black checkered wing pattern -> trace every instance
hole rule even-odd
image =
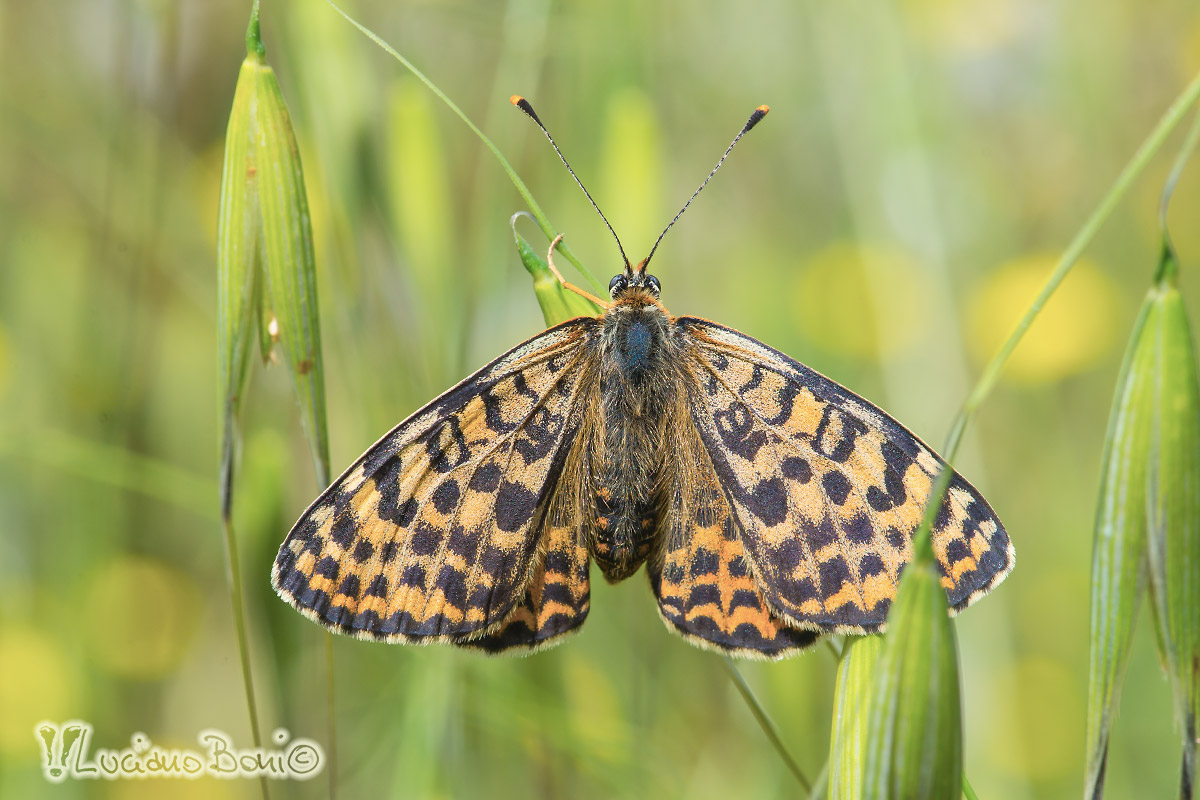
[[[557,487],[558,473],[574,439],[583,410],[577,407],[590,340],[598,321],[582,317],[556,326],[513,349],[412,415],[375,444],[304,513],[283,542],[273,569],[273,585],[284,600],[326,627],[363,638],[386,641],[476,643],[490,650],[537,646],[581,623],[587,612],[587,555],[570,530],[547,523],[547,507]]]
[[[692,416],[730,506],[749,565],[768,605],[789,625],[809,630],[854,633],[878,631],[885,621],[903,567],[912,557],[912,536],[920,522],[934,478],[945,462],[899,423],[858,396],[790,358],[743,334],[705,320],[683,317],[675,322],[689,344],[689,370],[696,379],[691,406]],[[1011,570],[1015,556],[1007,534],[990,506],[970,484],[956,474],[935,521],[933,543],[950,607],[961,610],[995,586]]]

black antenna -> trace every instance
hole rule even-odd
[[[631,266],[615,231],[590,194],[575,173],[548,131],[537,115],[530,103],[524,98],[518,95],[510,96],[510,102],[529,116],[543,132],[576,182],[602,219],[612,234],[620,252],[627,271],[631,271]]]
[[[666,234],[687,209],[695,198],[705,187],[721,166],[739,140],[759,122],[765,117],[769,110],[768,105],[762,105],[755,109],[744,126],[731,143],[707,177],[662,232],[651,249],[650,253],[639,265],[638,270],[644,273],[647,266],[659,244]]]

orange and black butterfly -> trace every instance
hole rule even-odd
[[[385,435],[308,508],[282,543],[272,577],[280,596],[324,627],[366,639],[408,643],[445,642],[493,651],[538,649],[579,628],[589,611],[590,563],[594,560],[607,580],[620,582],[643,565],[667,626],[697,644],[744,656],[777,658],[812,644],[821,633],[872,633],[883,626],[934,478],[945,462],[893,418],[833,381],[746,335],[700,318],[671,316],[660,302],[660,281],[646,271],[649,258],[613,277],[602,315],[570,319],[517,346],[434,400]],[[1008,574],[1015,558],[1008,536],[990,506],[970,484],[955,474],[934,525],[933,542],[949,604],[957,612],[983,595]],[[766,112],[758,108],[716,165]],[[545,131],[526,100],[512,98]]]

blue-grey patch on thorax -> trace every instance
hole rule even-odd
[[[645,371],[650,365],[652,344],[654,339],[650,321],[636,320],[629,324],[621,331],[622,335],[617,347],[616,356],[623,369],[627,373],[635,373]]]

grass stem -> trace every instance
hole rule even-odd
[[[765,734],[807,796],[811,796],[812,786],[782,742],[775,724],[761,704],[733,661],[729,656],[722,656],[720,661]]]
[[[237,640],[253,742],[256,748],[263,748],[253,683],[240,574],[240,564],[236,539],[229,516],[223,516],[222,522],[226,545],[230,572],[229,581]],[[268,800],[269,792],[266,775],[262,775],[259,780],[263,799]]]
[[[1160,203],[1160,226],[1165,233],[1167,226],[1167,213],[1171,197],[1186,165],[1200,141],[1200,112],[1194,116],[1192,125],[1176,158],[1164,186]]]

